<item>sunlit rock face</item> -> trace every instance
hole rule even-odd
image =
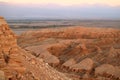
[[[11,52],[9,51],[13,49],[12,48],[17,46],[16,42],[16,38],[14,33],[11,31],[3,17],[0,17],[0,47],[2,52],[6,53]]]
[[[11,31],[11,30],[6,22],[3,17],[0,17],[0,76],[3,76],[0,79],[19,80],[69,80],[73,78],[82,79],[87,78],[88,80],[91,79],[96,79],[101,80],[101,76],[103,80],[109,79],[110,80],[120,80],[120,50],[120,31],[119,29],[115,29],[109,28],[110,29],[102,28],[93,28],[75,27],[56,29],[44,29],[37,31],[32,31],[26,32],[19,36],[17,41],[16,35]],[[17,45],[19,45],[24,49],[22,49]],[[68,77],[65,76],[67,75]]]
[[[120,69],[120,62],[119,64],[120,58],[120,31],[119,29],[107,28],[83,27],[77,26],[79,27],[74,26],[72,27],[63,28],[47,29],[42,29],[35,31],[29,31],[22,34],[18,37],[18,45],[19,45],[27,51],[29,52],[37,58],[42,58],[44,62],[47,62],[51,66],[61,72],[65,73],[70,76],[77,78],[78,80],[81,79],[87,78],[89,80],[89,79],[98,80],[112,80],[117,79],[119,80],[120,78],[114,74],[113,77],[106,71],[110,71],[106,69],[108,68],[103,68],[102,65],[105,64],[112,65],[113,67],[117,67],[117,73],[120,74],[119,67]],[[102,69],[105,70],[105,74],[107,73],[107,76],[102,76],[104,75],[104,71],[100,72]],[[113,69],[113,72],[115,72],[115,69]]]
[[[48,65],[48,63],[44,63],[42,59],[37,59],[32,55],[19,47],[17,44],[16,36],[10,29],[3,17],[0,17],[0,80],[69,80],[71,79],[67,77],[63,74],[55,70]]]
[[[0,68],[3,72],[4,70],[4,72],[6,76],[6,78],[10,79],[15,78],[15,76],[19,73],[25,72],[24,71],[25,69],[21,64],[22,59],[19,57],[19,49],[18,51],[19,47],[17,46],[17,42],[15,34],[11,31],[3,17],[0,17]]]
[[[100,66],[95,69],[95,75],[99,75],[110,78],[114,80],[118,79],[119,80],[120,78],[120,69],[117,67],[113,66],[109,64],[104,64]]]
[[[4,58],[3,62],[4,60],[6,64],[9,64],[11,58],[9,57],[12,56],[14,54],[16,54],[18,50],[18,48],[15,35],[10,29],[7,24],[3,17],[0,17],[0,54],[2,58],[3,60]]]

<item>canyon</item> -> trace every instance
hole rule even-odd
[[[0,17],[0,76],[1,80],[120,80],[120,30],[118,29],[109,28],[85,27],[80,26],[74,27],[67,27],[46,29],[42,29],[35,31],[29,31],[25,32],[20,35],[15,35],[6,22],[3,17]]]

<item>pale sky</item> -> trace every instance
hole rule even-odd
[[[47,4],[53,4],[67,6],[75,5],[79,5],[90,4],[90,5],[95,4],[99,4],[113,6],[120,6],[120,0],[0,0],[0,1],[5,2],[15,3],[24,4],[32,4],[30,3],[35,4],[44,4],[42,5]]]

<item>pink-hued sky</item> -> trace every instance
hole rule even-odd
[[[120,0],[0,0],[0,15],[5,17],[8,18],[43,18],[41,19],[45,18],[62,19],[120,19]]]
[[[99,4],[111,6],[120,6],[120,0],[0,0],[0,1],[5,2],[7,2],[17,4],[42,4],[42,5],[46,4],[44,5],[49,4],[54,4],[58,5],[67,6],[79,5],[83,5],[87,4],[85,5]]]

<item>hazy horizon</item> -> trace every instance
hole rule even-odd
[[[2,16],[8,19],[115,19],[120,20],[120,1],[116,0],[109,0],[111,1],[103,0],[105,1],[101,0],[92,0],[90,1],[92,2],[87,2],[91,0],[89,0],[82,1],[82,0],[74,0],[69,1],[59,0],[47,0],[49,1],[41,0],[42,1],[36,0],[28,0],[24,1],[24,0],[19,1],[11,0],[0,0],[0,16]]]

